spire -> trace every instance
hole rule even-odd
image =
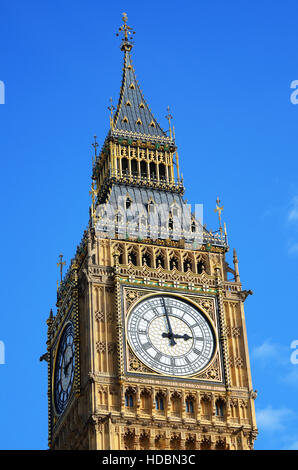
[[[144,136],[159,138],[164,141],[173,141],[172,137],[169,138],[157,122],[147,104],[137,81],[131,58],[130,52],[133,46],[131,37],[135,32],[127,24],[127,16],[125,12],[123,15],[123,24],[119,29],[117,35],[123,33],[121,49],[124,53],[124,63],[122,81],[119,100],[116,112],[114,116],[111,132],[117,135],[121,134],[126,137],[133,136],[146,137]]]

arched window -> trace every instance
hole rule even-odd
[[[133,408],[134,406],[134,397],[132,393],[126,392],[125,395],[125,406],[129,408]]]
[[[146,178],[147,176],[147,165],[145,161],[141,161],[140,165],[141,173],[141,177],[142,177]]]
[[[192,398],[188,397],[186,400],[186,413],[193,414],[194,414],[194,402]]]
[[[148,204],[148,211],[151,215],[152,214],[155,212],[155,205],[153,201],[150,201]]]
[[[157,268],[161,267],[164,268],[164,256],[163,258],[162,254],[159,254],[156,259],[156,266]]]
[[[188,272],[187,271],[192,269],[192,264],[190,259],[188,258],[187,258],[184,260],[183,267],[184,272]]]
[[[162,163],[160,163],[159,166],[159,175],[160,179],[164,180],[166,177],[166,168],[164,164]]]
[[[138,170],[137,161],[134,159],[132,159],[131,162],[131,170],[132,174],[136,176],[138,174]]]
[[[126,210],[130,208],[132,203],[132,201],[129,196],[126,198],[125,205]]]
[[[161,394],[157,394],[155,398],[155,404],[156,410],[163,411],[164,409],[164,398]]]
[[[154,179],[155,177],[156,179],[156,164],[153,162],[151,162],[150,165],[150,178]]]
[[[174,255],[170,260],[170,270],[173,270],[174,268],[178,269],[178,260]]]
[[[204,263],[202,261],[198,261],[197,264],[197,273],[200,274],[204,271]]]
[[[191,225],[191,232],[194,233],[196,232],[196,224],[194,220]]]
[[[142,264],[145,265],[145,264],[150,267],[151,267],[151,257],[149,253],[147,252],[143,254],[142,259]]]
[[[137,264],[137,258],[136,253],[132,250],[131,250],[128,255],[128,262],[131,263],[136,266]]]
[[[125,158],[122,158],[121,165],[122,163],[122,172],[123,174],[127,174],[128,172],[128,162],[127,158],[123,157]]]
[[[225,408],[225,404],[223,400],[219,398],[220,399],[217,399],[215,404],[216,406],[216,416],[219,417],[224,417]]]

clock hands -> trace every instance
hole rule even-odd
[[[186,334],[183,335],[175,334],[172,333],[171,337],[177,339],[184,339],[186,341],[193,338],[190,337],[192,336],[190,336]],[[163,332],[162,337],[168,337],[169,339],[170,335],[169,333],[164,333]]]
[[[66,365],[65,363],[64,369],[64,373],[66,377],[68,374],[67,372],[70,365],[72,361],[73,357],[72,355],[71,357],[67,363]]]
[[[166,337],[167,337],[170,339],[170,345],[172,346],[176,345],[176,343],[174,339],[173,331],[172,330],[170,321],[166,306],[165,302],[164,297],[162,297],[163,305],[165,313],[168,326],[169,333],[166,334]],[[165,337],[165,336],[161,335],[164,337]]]
[[[166,317],[169,332],[167,333],[162,333],[162,337],[171,339],[170,340],[170,345],[173,346],[177,344],[175,341],[175,339],[183,339],[186,341],[192,338],[189,335],[185,334],[184,335],[176,334],[173,333],[171,325],[169,316],[167,310],[165,302],[164,297],[162,297],[163,305]]]

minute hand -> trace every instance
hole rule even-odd
[[[164,297],[162,297],[163,303],[164,308],[167,322],[169,331],[168,336],[170,340],[170,345],[174,346],[175,344],[176,346],[176,342],[174,341],[173,334],[170,321],[167,310],[165,302]]]

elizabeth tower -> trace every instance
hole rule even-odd
[[[252,386],[243,304],[249,292],[241,289],[237,255],[234,249],[233,268],[225,260],[228,247],[226,230],[221,221],[222,206],[217,198],[216,210],[219,217],[219,230],[212,232],[203,225],[199,211],[194,213],[183,198],[184,186],[180,173],[174,130],[168,112],[169,132],[164,132],[150,110],[136,78],[131,56],[133,32],[124,13],[123,24],[119,29],[124,57],[122,83],[117,107],[110,106],[110,128],[101,150],[95,138],[91,193],[92,202],[89,212],[89,224],[57,292],[57,314],[50,313],[48,320],[47,360],[48,364],[49,448],[54,449],[231,449],[252,449],[257,433],[254,406],[256,394]],[[62,269],[62,256],[59,264]]]

